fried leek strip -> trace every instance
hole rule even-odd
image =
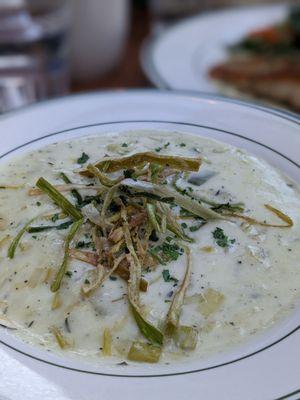
[[[244,220],[251,224],[256,225],[258,225],[268,227],[285,228],[289,228],[293,226],[294,224],[291,218],[290,217],[279,210],[270,205],[266,204],[264,206],[271,212],[276,215],[279,219],[286,223],[284,224],[271,224],[256,220],[254,218],[239,214],[235,213],[229,213],[226,215]]]
[[[106,226],[107,224],[105,218],[106,213],[112,201],[117,188],[118,187],[114,186],[108,189],[105,195],[103,204],[100,215],[101,225],[106,237]]]
[[[52,185],[46,180],[42,177],[37,181],[36,186],[49,196],[65,213],[72,217],[76,220],[80,220],[83,217],[80,211],[76,209],[76,207],[66,198]]]
[[[161,185],[153,184],[146,182],[137,182],[131,179],[127,179],[122,182],[122,184],[131,188],[138,192],[147,192],[153,195],[161,196],[159,197],[164,198],[171,198],[176,205],[178,205],[196,216],[199,216],[205,220],[218,219],[227,219],[227,217],[217,213],[209,208],[204,206],[198,202],[191,199],[179,193],[175,190],[165,185]]]
[[[31,224],[37,217],[36,217],[34,218],[33,218],[23,226],[23,227],[18,233],[14,239],[9,247],[8,252],[7,254],[8,258],[13,259],[15,254],[16,249],[22,237],[27,231]]]
[[[83,184],[64,184],[60,185],[53,185],[54,188],[59,192],[71,192],[74,190],[87,190],[98,191],[103,191],[103,186],[97,185],[92,185],[94,186]],[[45,192],[41,189],[37,188],[30,188],[28,191],[28,195],[31,196],[37,196],[42,194]]]
[[[186,235],[174,216],[170,210],[169,206],[165,204],[161,203],[158,203],[158,209],[160,209],[162,214],[162,218],[165,218],[166,222],[165,221],[166,227],[166,228],[176,236],[181,239],[188,242],[193,242],[193,239]]]
[[[151,203],[147,203],[146,207],[149,219],[153,227],[157,232],[161,232],[161,229],[158,222],[156,218],[156,209],[155,205]]]
[[[113,266],[108,272],[104,273],[104,267],[101,268],[101,272],[95,282],[91,284],[87,284],[82,286],[81,291],[84,296],[88,296],[91,294],[101,286],[116,270],[119,266],[120,262],[127,256],[122,254],[120,257],[115,260]],[[97,269],[99,269],[99,266],[97,266]]]
[[[162,345],[163,343],[163,336],[162,332],[155,327],[146,320],[142,315],[140,308],[140,300],[139,291],[141,279],[141,275],[142,267],[140,263],[139,259],[135,251],[130,232],[127,219],[125,208],[122,207],[121,214],[123,221],[123,226],[124,234],[126,245],[129,251],[130,265],[130,277],[128,283],[128,298],[131,309],[136,322],[141,332],[150,342],[155,344]]]
[[[135,251],[130,232],[125,208],[122,207],[121,214],[123,221],[123,229],[125,241],[128,250],[130,254],[129,259],[130,264],[129,268],[130,276],[128,283],[128,295],[131,302],[139,308],[139,290],[141,277],[142,267],[140,263],[139,259]]]
[[[60,287],[61,283],[66,271],[69,257],[70,248],[70,244],[79,229],[82,225],[83,223],[83,219],[74,222],[70,229],[65,241],[65,245],[64,256],[63,261],[56,275],[54,280],[51,285],[51,291],[54,292],[58,291]]]
[[[174,296],[167,315],[166,324],[166,333],[169,335],[173,335],[178,327],[179,325],[180,316],[183,305],[186,292],[188,286],[190,282],[191,270],[190,249],[185,246],[185,250],[187,261],[186,269],[183,281],[179,289]]]
[[[124,178],[124,176],[122,176],[119,178],[115,179],[111,179],[109,178],[96,167],[94,165],[90,164],[87,167],[87,171],[94,176],[99,180],[101,184],[107,187],[111,187],[116,185],[121,182]]]
[[[137,153],[127,156],[119,158],[107,158],[96,163],[95,162],[95,167],[104,172],[115,172],[123,169],[127,169],[148,163],[153,163],[167,167],[170,167],[182,171],[198,171],[200,167],[201,163],[201,158],[193,158],[176,156],[164,155],[160,155],[156,153],[150,152],[140,152],[142,153]],[[90,176],[90,170],[79,171],[81,175]]]

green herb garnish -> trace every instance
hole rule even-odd
[[[76,249],[84,248],[88,248],[92,246],[93,243],[90,241],[91,242],[78,241],[76,245],[75,246]]]
[[[214,231],[212,232],[213,236],[216,241],[217,245],[224,248],[228,247],[236,241],[235,239],[229,239],[227,235],[226,236],[222,228],[216,227]]]
[[[79,164],[83,164],[87,162],[88,161],[90,157],[84,152],[83,152],[81,156],[77,159],[77,163]]]
[[[50,230],[54,229],[59,230],[63,230],[68,228],[72,225],[73,221],[71,220],[62,223],[58,225],[53,225],[35,226],[29,227],[27,230],[28,233],[36,233]]]
[[[56,222],[59,218],[59,214],[57,213],[55,214],[51,217],[51,221],[54,222]]]
[[[170,273],[168,269],[164,269],[162,272],[162,275],[165,282],[169,282],[173,281],[174,282],[178,282],[178,279],[170,275]]]
[[[83,200],[81,194],[76,189],[72,189],[71,192],[72,195],[76,200],[79,206],[81,204]],[[68,184],[72,184],[71,180],[69,179],[65,173],[61,172],[60,175],[60,176],[65,183]]]
[[[166,241],[161,245],[160,245],[153,247],[149,250],[150,254],[155,258],[163,265],[167,263],[172,261],[176,261],[179,257],[179,256],[183,254],[184,250],[177,245],[176,243],[171,243]]]

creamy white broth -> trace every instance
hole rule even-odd
[[[194,196],[200,195],[219,203],[233,203],[242,202],[246,205],[244,214],[269,223],[284,223],[263,206],[269,204],[288,215],[294,222],[293,228],[275,228],[256,225],[248,227],[239,219],[210,221],[195,232],[186,231],[195,241],[189,245],[191,252],[192,274],[180,320],[181,324],[195,327],[199,332],[198,344],[194,351],[182,351],[170,340],[166,340],[160,363],[187,358],[202,358],[247,340],[264,329],[270,327],[282,316],[294,308],[299,297],[300,281],[300,236],[299,232],[300,216],[300,196],[297,187],[280,173],[263,161],[239,149],[207,138],[185,134],[145,132],[89,137],[52,144],[1,165],[0,174],[0,185],[25,185],[18,189],[0,189],[0,227],[0,310],[17,328],[13,333],[27,342],[45,347],[54,351],[60,351],[50,327],[58,327],[70,344],[69,348],[63,351],[64,356],[77,354],[90,361],[110,363],[125,360],[132,341],[142,337],[129,310],[126,296],[128,284],[119,277],[115,280],[107,280],[91,297],[83,299],[79,291],[89,272],[94,266],[70,258],[68,265],[69,276],[64,277],[60,291],[62,306],[54,310],[50,309],[54,294],[49,290],[53,276],[49,277],[49,268],[56,272],[62,262],[64,241],[68,230],[54,230],[33,234],[25,233],[12,260],[7,259],[7,250],[12,239],[26,222],[36,216],[60,211],[46,195],[28,197],[28,191],[41,175],[53,184],[63,184],[58,175],[63,170],[73,182],[81,183],[85,180],[76,172],[81,166],[76,162],[84,151],[89,157],[88,162],[95,162],[107,155],[117,157],[146,150],[173,155],[195,157],[201,156],[203,160],[200,170],[212,176],[199,187],[179,181],[180,187],[192,186]],[[170,306],[170,301],[178,288],[173,281],[165,282],[161,272],[167,268],[171,276],[181,281],[185,270],[185,253],[176,260],[165,265],[158,265],[154,271],[142,273],[149,284],[148,291],[140,294],[143,310],[148,320],[156,326],[161,327]],[[197,295],[205,292],[210,288],[225,297],[217,311],[206,317],[201,312]],[[105,328],[110,328],[113,338],[113,358],[102,356],[102,336]],[[222,229],[232,243],[224,248],[218,245],[212,233],[217,227]],[[81,232],[72,243],[90,240],[89,232]],[[91,190],[81,190],[82,195],[91,195]],[[74,201],[68,192],[63,195]]]

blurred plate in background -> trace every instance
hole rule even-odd
[[[210,93],[219,93],[218,87],[209,79],[208,70],[214,65],[225,60],[227,53],[226,48],[240,40],[251,31],[283,20],[288,13],[288,5],[265,5],[263,6],[240,7],[214,12],[204,13],[185,20],[168,29],[159,36],[149,40],[144,46],[141,53],[141,60],[144,71],[153,84],[161,88],[204,91]]]

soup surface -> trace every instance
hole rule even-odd
[[[273,324],[296,306],[300,288],[300,196],[296,185],[265,162],[239,149],[207,138],[185,134],[145,131],[87,137],[51,144],[0,165],[0,322],[24,341],[58,352],[98,363],[137,362],[168,362],[181,359],[206,357],[242,342]],[[61,197],[55,200],[49,191],[48,183],[60,193]],[[61,198],[68,199],[74,208],[62,207]]]

